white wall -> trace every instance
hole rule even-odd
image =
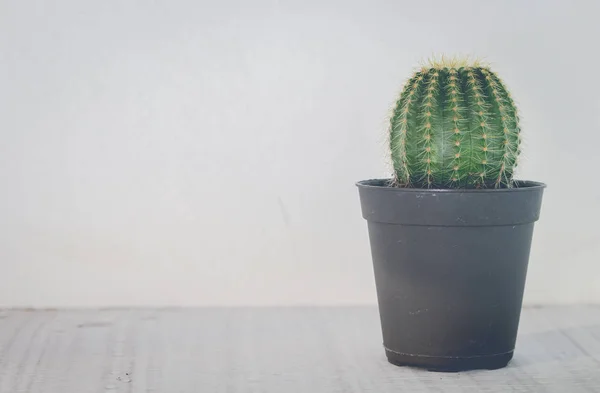
[[[527,145],[519,177],[548,182],[542,218],[536,228],[526,293],[526,303],[600,302],[600,188],[597,149],[600,139],[600,55],[597,48],[599,6],[590,1],[339,1],[192,1],[97,1],[63,0],[53,2],[0,0],[0,306],[238,305],[375,303],[375,291],[365,222],[361,219],[355,180],[386,175],[383,143],[387,110],[416,62],[434,52],[477,54],[492,62],[521,104]]]

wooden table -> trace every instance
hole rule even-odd
[[[600,392],[600,307],[595,306],[525,308],[523,312],[515,357],[508,367],[500,370],[459,373],[436,373],[392,366],[386,361],[382,347],[378,313],[376,307],[144,309],[122,310],[0,310],[0,393],[16,393],[157,392],[162,393],[263,392],[267,393],[440,392]]]

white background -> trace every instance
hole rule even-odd
[[[548,182],[541,219],[536,226],[525,298],[526,303],[600,303],[600,193],[598,147],[600,140],[599,4],[592,1],[326,1],[308,0],[286,1],[129,1],[0,1],[0,306],[263,305],[375,303],[375,290],[365,221],[361,218],[355,180],[387,175],[384,141],[388,109],[417,62],[433,53],[459,53],[483,56],[505,80],[521,107],[526,144],[519,178]]]

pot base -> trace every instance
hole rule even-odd
[[[425,369],[429,371],[446,372],[455,372],[478,369],[496,370],[505,367],[513,357],[514,351],[495,355],[471,357],[439,357],[427,356],[404,354],[389,350],[386,348],[385,352],[389,363],[399,366],[415,367]]]

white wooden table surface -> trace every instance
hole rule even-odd
[[[570,307],[526,308],[523,312],[515,357],[506,369],[457,373],[436,373],[392,366],[386,362],[382,347],[377,308],[373,307],[308,308],[237,308],[38,311],[0,310],[0,393],[48,393],[157,392],[161,393],[240,392],[290,393],[417,392],[600,392],[600,306],[578,306]]]

